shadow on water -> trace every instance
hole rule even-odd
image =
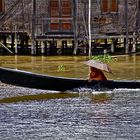
[[[87,91],[78,92],[68,91],[59,93],[55,93],[51,92],[52,93],[46,93],[30,95],[26,95],[10,97],[5,97],[1,99],[0,98],[0,103],[15,103],[20,102],[37,101],[43,100],[58,99],[75,98],[79,98],[78,97],[82,99],[83,98],[88,98],[91,102],[98,103],[104,103],[112,99],[113,95],[113,92],[111,91],[97,91],[90,89],[90,92],[89,89],[87,89]]]
[[[27,95],[21,96],[11,97],[0,99],[0,103],[9,103],[24,102],[28,101],[43,100],[55,99],[64,98],[74,98],[79,96],[79,94],[67,93],[50,93],[52,94],[48,93],[46,94],[32,95]]]

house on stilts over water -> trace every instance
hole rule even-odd
[[[14,54],[43,55],[88,55],[90,49],[92,55],[97,54],[109,53],[114,54],[118,54],[136,52],[140,51],[140,40],[139,36],[140,32],[140,19],[139,15],[140,9],[140,0],[31,0],[33,1],[25,0],[0,0],[0,53],[7,53],[11,50]],[[89,50],[89,45],[91,47]]]

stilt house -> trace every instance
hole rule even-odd
[[[123,46],[123,49],[129,49],[124,47],[126,43],[127,35],[128,37],[128,44],[134,44],[133,38],[138,39],[139,35],[140,22],[139,18],[140,4],[140,0],[91,0],[91,2],[88,0],[26,0],[0,0],[0,32],[24,32],[28,34],[30,39],[32,39],[33,32],[34,34],[36,43],[36,47],[40,49],[40,53],[45,54],[59,55],[64,54],[64,55],[71,54],[87,54],[89,45],[89,19],[90,17],[92,53],[96,53],[106,51],[113,53],[121,46]],[[91,9],[88,9],[90,5]],[[91,13],[89,17],[89,12]]]

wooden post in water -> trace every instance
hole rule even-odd
[[[111,44],[111,53],[114,53],[115,47],[115,39],[113,37]]]
[[[91,0],[89,0],[89,11],[88,20],[88,24],[89,38],[89,57],[92,55],[91,50]]]
[[[105,39],[104,42],[105,43],[103,49],[103,53],[106,54],[107,54],[107,50],[108,44],[107,39]]]
[[[77,11],[77,2],[74,0],[73,1],[73,5],[72,3],[73,7],[73,24],[74,36],[73,49],[73,54],[76,55],[77,54],[78,46],[78,40],[77,35],[78,37],[77,26],[77,13],[76,15]]]
[[[18,54],[18,48],[17,43],[18,45],[17,40],[17,25],[15,25],[15,54]]]
[[[128,0],[125,0],[125,22],[126,30],[126,34],[125,47],[125,52],[127,55],[129,51],[128,44],[128,35],[129,37],[128,28]]]
[[[25,38],[25,42],[26,54],[28,54],[28,50],[29,42],[29,37],[26,33]]]
[[[36,55],[36,48],[35,35],[35,31],[36,17],[36,0],[32,0],[33,8],[32,12],[33,10],[32,17],[32,40],[31,53],[32,55]]]
[[[24,34],[21,33],[20,36],[20,54],[22,54],[23,56],[24,52]]]
[[[41,54],[44,55],[45,53],[45,41],[41,41]]]
[[[67,42],[68,41],[64,40],[62,42],[62,55],[67,55],[68,48],[67,47]]]
[[[134,31],[133,35],[132,48],[131,52],[132,50],[132,53],[134,53],[136,52],[136,33]]]
[[[6,34],[3,34],[3,43],[7,48],[7,38]]]
[[[45,51],[44,55],[48,55],[48,41],[45,41]]]
[[[39,55],[40,54],[39,49],[39,43],[36,39],[35,43],[36,49],[36,55]]]
[[[14,51],[14,37],[15,37],[13,33],[11,33],[11,50]]]

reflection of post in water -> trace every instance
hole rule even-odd
[[[125,58],[125,62],[128,63],[129,63],[129,56],[126,56]]]
[[[44,69],[45,64],[45,56],[41,56],[41,72],[44,73],[44,72],[45,67]]]
[[[34,70],[36,63],[36,57],[35,56],[31,56],[31,71],[35,71]]]
[[[132,55],[134,56],[126,56],[125,59],[126,64],[128,64],[130,70],[131,70],[130,74],[133,75],[131,77],[132,79],[136,79],[136,55]],[[130,75],[129,74],[129,76],[130,76]]]
[[[136,55],[133,55],[133,69],[134,79],[136,79]]]
[[[18,69],[18,65],[17,67],[18,63],[18,59],[17,55],[14,56],[15,60],[15,69]]]

